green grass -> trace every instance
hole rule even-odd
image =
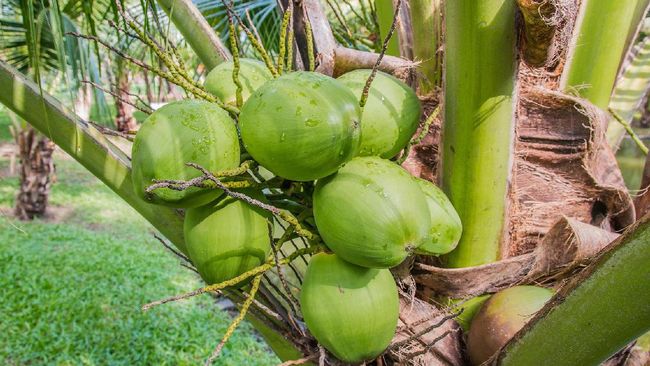
[[[12,141],[13,139],[9,129],[11,125],[11,121],[8,115],[4,106],[0,105],[0,142],[8,141]]]
[[[0,292],[0,365],[192,365],[202,363],[219,341],[231,319],[231,315],[218,309],[210,295],[161,306],[147,312],[140,311],[141,304],[198,287],[202,284],[195,275],[181,266],[151,235],[152,228],[133,210],[75,162],[60,154],[56,154],[57,182],[53,187],[51,201],[55,218],[48,221],[19,222],[7,216],[13,203],[17,182],[16,177],[0,178]],[[239,328],[215,364],[222,365],[273,365],[279,362],[247,323]],[[7,161],[0,160],[0,174],[6,170]]]

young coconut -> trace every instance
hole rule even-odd
[[[219,283],[228,280],[260,265],[265,261],[271,249],[268,220],[272,219],[269,213],[240,200],[227,196],[223,196],[216,201],[207,205],[187,210],[185,215],[184,232],[188,254],[203,279],[209,284]],[[264,196],[251,190],[242,190],[242,193],[262,201]]]
[[[132,149],[132,178],[136,194],[142,198],[153,203],[183,208],[196,207],[206,204],[218,197],[223,192],[219,190],[194,187],[181,191],[164,188],[157,189],[147,194],[144,190],[156,180],[187,180],[200,176],[200,172],[193,168],[184,165],[188,162],[196,163],[211,171],[218,171],[237,167],[240,162],[240,153],[238,137],[235,123],[228,113],[213,103],[196,100],[182,100],[165,105],[151,114],[142,125],[135,137]]]
[[[467,342],[467,346],[470,359],[473,365],[481,365],[486,361],[508,342],[553,295],[552,290],[534,286],[515,286],[499,292],[493,295],[483,304],[472,320]]]
[[[407,85],[393,76],[382,72],[377,72],[370,88],[367,101],[362,113],[361,125],[362,129],[360,150],[358,155],[365,156],[379,156],[383,158],[391,158],[404,148],[417,129],[421,112],[421,104],[415,92]],[[361,69],[352,71],[342,75],[337,79],[352,90],[356,97],[360,98],[368,78],[373,70]]]
[[[244,146],[254,159],[274,174],[287,179],[299,181],[308,181],[318,179],[334,173],[341,165],[357,154],[360,138],[360,111],[357,100],[349,89],[334,79],[316,72],[293,72],[269,81],[252,94],[241,110],[239,121]]]
[[[224,103],[232,105],[236,105],[236,91],[237,87],[234,82],[232,76],[234,64],[231,60],[218,65],[208,73],[204,85],[206,90],[216,96]],[[272,80],[272,75],[263,62],[252,59],[240,58],[240,65],[238,78],[242,86],[242,100],[245,102],[251,94],[269,80]]]
[[[374,359],[386,349],[395,334],[399,312],[399,302],[396,284],[389,270],[385,269],[369,269],[346,262],[334,254],[319,253],[310,259],[300,294],[300,304],[304,319],[310,332],[322,345],[339,359],[349,363],[358,363]]]
[[[428,209],[426,199],[415,178],[398,165],[390,161],[376,157],[357,157],[346,164],[335,174],[318,181],[313,196],[313,208],[316,225],[325,243],[339,256],[345,260],[361,266],[375,268],[386,268],[396,266],[426,240],[429,234],[431,216]]]
[[[426,198],[431,218],[429,235],[426,241],[416,249],[417,254],[430,255],[440,255],[448,253],[456,247],[460,239],[462,232],[462,226],[460,218],[453,206],[442,190],[432,183],[422,179],[417,178],[417,181]]]

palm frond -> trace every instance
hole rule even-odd
[[[1,7],[2,13],[0,20],[0,57],[25,74],[32,73],[38,81],[42,74],[53,80],[61,75],[71,100],[75,98],[76,91],[81,85],[81,80],[88,79],[96,82],[100,82],[98,55],[91,55],[92,43],[68,35],[69,32],[79,32],[81,27],[87,27],[83,13],[76,12],[75,4],[83,7],[84,1],[68,1],[63,8],[59,7],[57,1],[48,2],[27,0],[3,2]],[[109,114],[105,96],[102,91],[94,91],[95,104],[105,118]],[[95,2],[105,2],[104,6],[93,7],[93,17],[100,17],[100,9],[107,9],[111,0],[95,0]]]
[[[276,0],[235,0],[233,3],[233,10],[242,19],[247,19],[246,13],[248,12],[255,28],[257,29],[264,45],[267,50],[273,53],[278,52],[278,42],[280,30],[281,16],[277,6]],[[209,23],[218,33],[224,39],[224,43],[228,44],[227,39],[229,36],[228,21],[226,9],[221,0],[195,0],[194,2],[199,10],[203,13]],[[246,55],[253,52],[251,45],[242,38],[242,50]]]

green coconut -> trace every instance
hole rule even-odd
[[[318,181],[313,196],[313,205],[315,221],[322,238],[329,248],[346,261],[365,267],[386,268],[398,265],[428,237],[430,226],[430,215],[425,197],[414,177],[398,165],[390,161],[376,157],[357,157],[346,164],[335,174]]]
[[[208,73],[204,85],[206,90],[216,96],[224,103],[232,105],[236,105],[236,86],[233,80],[232,75],[234,64],[231,60],[218,65]],[[252,59],[240,58],[239,80],[242,85],[242,100],[246,101],[252,93],[268,81],[272,79],[272,75],[264,63],[257,60]]]
[[[233,278],[264,263],[271,250],[268,220],[272,218],[269,213],[240,200],[227,196],[223,196],[214,202],[207,205],[187,210],[184,223],[184,232],[188,254],[204,281],[209,284],[219,283]],[[259,200],[263,200],[261,194],[243,189],[243,193]]]
[[[359,156],[379,156],[385,158],[391,158],[404,148],[418,127],[421,110],[421,104],[415,92],[406,84],[391,75],[378,71],[370,87],[367,101],[363,111],[361,121],[362,135]],[[362,69],[348,72],[337,79],[350,88],[356,96],[360,98],[368,78],[372,70],[368,69]]]
[[[274,174],[287,179],[299,181],[314,180],[332,174],[343,164],[357,154],[360,140],[360,111],[357,100],[350,90],[335,79],[315,72],[293,72],[269,81],[251,95],[247,102],[243,105],[239,118],[242,140],[247,151],[262,165]]]
[[[475,365],[483,364],[513,337],[532,317],[538,311],[553,297],[553,291],[541,287],[531,286],[515,286],[499,292],[490,297],[481,307],[477,314],[473,317],[467,341],[467,347],[471,362]]]
[[[228,113],[212,103],[196,100],[182,100],[165,105],[150,115],[141,126],[136,135],[132,150],[132,179],[136,193],[142,198],[153,203],[177,207],[194,207],[206,204],[218,197],[222,192],[218,190],[193,187],[182,191],[177,191],[165,188],[155,190],[150,193],[145,193],[145,189],[152,184],[154,180],[188,180],[202,175],[196,169],[186,166],[186,162],[193,162],[211,171],[218,171],[237,167],[240,162],[240,152],[236,126]]]
[[[395,333],[399,314],[399,302],[396,284],[389,270],[385,269],[370,269],[357,266],[340,259],[337,255],[320,253],[312,257],[308,266],[302,287],[300,297],[301,310],[308,329],[318,342],[338,358],[349,363],[357,363],[373,359],[383,352],[390,343]]]
[[[426,198],[431,218],[429,235],[426,241],[416,249],[417,254],[430,255],[439,255],[448,253],[456,247],[460,239],[462,232],[462,226],[460,218],[447,196],[435,185],[428,181],[418,178],[417,181]]]

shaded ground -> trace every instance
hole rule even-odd
[[[198,278],[182,267],[151,235],[151,228],[139,215],[69,157],[57,152],[55,159],[57,170],[57,182],[53,187],[51,199],[52,210],[46,219],[27,223],[17,221],[10,217],[18,179],[7,176],[9,161],[0,156],[0,299],[0,364],[5,365],[192,365],[202,363],[219,341],[231,318],[229,314],[217,308],[210,297],[206,296],[160,307],[145,313],[139,308],[144,303],[201,286]],[[244,324],[235,334],[216,363],[222,365],[271,365],[279,362],[248,324]],[[5,126],[0,123],[3,139]]]

